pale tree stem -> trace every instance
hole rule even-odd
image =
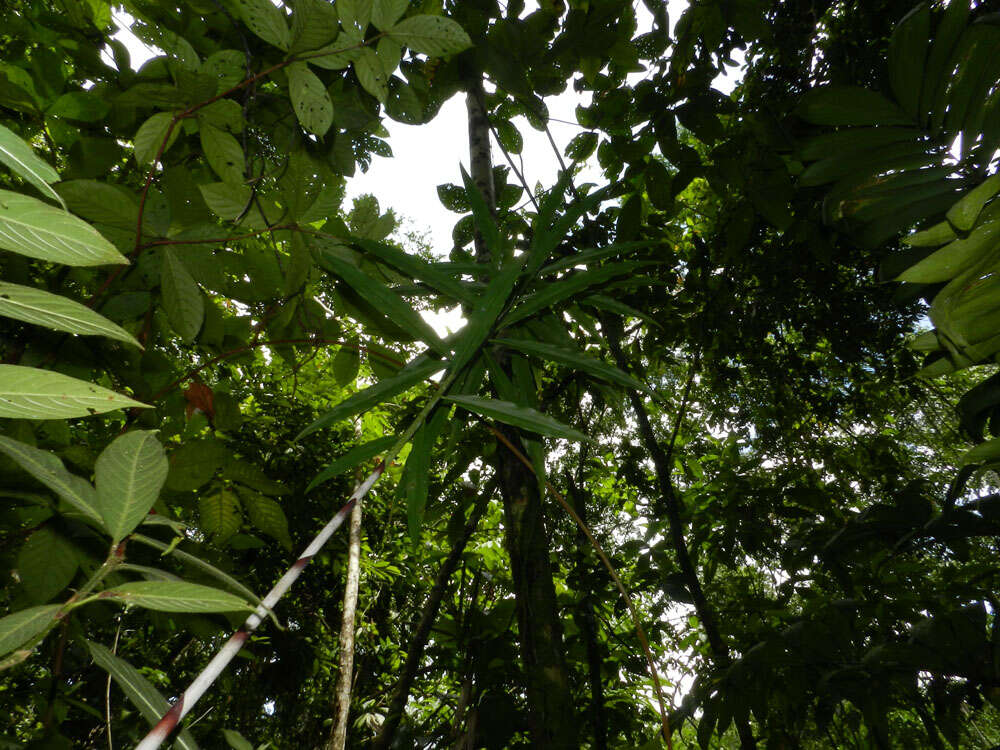
[[[331,735],[325,746],[325,750],[344,750],[347,738],[355,645],[355,623],[359,589],[362,506],[360,501],[355,504],[351,514],[348,559],[341,628],[339,639],[339,671],[334,698],[336,714]]]

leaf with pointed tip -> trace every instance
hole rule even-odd
[[[171,324],[183,342],[189,342],[195,339],[202,326],[204,319],[204,300],[197,283],[172,248],[167,248],[163,255],[163,264],[161,270],[161,288],[164,307]]]
[[[386,31],[388,35],[412,50],[433,57],[440,57],[460,52],[472,46],[471,40],[460,24],[449,18],[433,15],[416,15],[403,20]]]
[[[372,5],[371,22],[379,31],[387,31],[401,18],[409,6],[409,0],[374,0]]]
[[[28,608],[0,618],[0,657],[18,648],[46,630],[53,621],[57,612],[62,608],[62,604],[56,604]]]
[[[203,613],[232,612],[252,610],[252,606],[241,598],[212,587],[185,582],[149,581],[140,581],[127,583],[102,592],[98,595],[100,599],[117,599],[129,604],[157,611],[172,612],[192,612]]]
[[[429,359],[423,356],[419,356],[406,365],[397,375],[381,380],[376,384],[351,396],[317,419],[296,436],[296,441],[311,433],[329,426],[358,413],[366,411],[386,401],[416,385],[445,367],[445,362]]]
[[[436,414],[419,429],[414,436],[411,451],[407,459],[400,482],[400,486],[405,497],[409,532],[411,541],[415,544],[419,542],[429,490],[430,470],[430,454],[437,435],[448,417],[448,409],[438,409]]]
[[[149,406],[93,384],[55,372],[17,365],[0,365],[0,418],[40,419],[57,419],[89,416],[127,407],[150,408]]]
[[[39,449],[4,436],[0,436],[0,450],[35,478],[102,528],[105,524],[99,510],[96,491],[91,484],[84,479],[67,471],[59,458],[51,452]]]
[[[308,67],[305,63],[295,63],[287,67],[289,82],[289,93],[293,108],[300,123],[308,132],[321,136],[325,135],[333,124],[334,108],[330,96],[322,82]]]
[[[652,391],[645,385],[613,365],[588,356],[578,351],[534,340],[502,338],[494,339],[494,343],[531,355],[576,369],[608,382],[652,395]]]
[[[1000,175],[993,175],[969,192],[951,207],[947,213],[946,218],[953,226],[961,232],[967,232],[973,227],[984,205],[1000,191]]]
[[[0,160],[13,171],[40,191],[44,195],[53,199],[65,208],[63,200],[49,185],[60,180],[59,174],[46,162],[36,155],[29,145],[4,126],[0,125]]]
[[[375,50],[365,47],[360,50],[354,62],[355,73],[364,90],[376,98],[380,102],[385,102],[388,96],[388,78],[383,65]]]
[[[28,598],[34,603],[46,603],[50,601],[70,584],[75,576],[79,566],[77,552],[73,544],[47,524],[32,533],[22,547],[17,557],[17,568]]]
[[[244,182],[245,159],[242,147],[233,135],[206,122],[202,122],[199,127],[200,140],[203,152],[211,168],[224,182],[238,185]]]
[[[129,333],[103,316],[86,306],[61,296],[27,286],[0,282],[0,315],[53,329],[81,335],[98,335],[122,341],[141,348],[141,344]]]
[[[136,528],[145,517],[157,499],[168,473],[168,461],[154,431],[140,431],[136,430],[122,435],[114,440],[99,456],[95,465],[95,480],[99,505],[102,515],[115,543],[119,542]]]
[[[625,262],[612,264],[591,270],[580,272],[554,282],[547,282],[542,289],[526,298],[523,303],[506,315],[502,321],[503,326],[509,326],[563,301],[574,297],[592,287],[606,282],[613,278],[631,273],[644,264],[637,262]]]
[[[283,50],[288,50],[291,43],[291,35],[285,17],[284,11],[268,0],[235,0],[239,15],[253,33],[263,40]]]
[[[476,355],[491,333],[508,300],[521,271],[521,261],[516,259],[493,277],[482,296],[478,306],[472,313],[466,326],[460,332],[449,367],[449,376],[457,375]]]
[[[31,257],[72,266],[92,266],[110,264],[127,264],[128,260],[93,227],[73,215],[28,196],[0,189],[0,248]]]
[[[170,708],[168,701],[159,692],[136,668],[113,653],[103,645],[87,640],[86,644],[95,663],[110,675],[120,687],[130,701],[150,724],[154,725]],[[198,750],[198,746],[185,728],[178,732],[175,742],[177,746],[186,750]]]
[[[162,155],[160,148],[165,153],[177,138],[180,129],[174,123],[174,115],[169,112],[159,112],[148,118],[139,128],[133,140],[134,157],[140,166],[148,165],[156,159],[158,154]]]
[[[202,496],[198,502],[200,525],[203,531],[212,536],[217,543],[222,544],[238,531],[242,523],[241,504],[233,491],[227,489],[223,489],[217,493]]]
[[[587,436],[534,409],[518,405],[511,402],[472,396],[446,396],[442,400],[454,403],[466,410],[534,433],[577,441],[591,441]]]
[[[390,289],[351,264],[327,250],[322,250],[319,256],[320,263],[341,278],[360,296],[390,318],[396,324],[418,339],[422,340],[435,351],[446,355],[447,348],[434,331],[412,307]]]
[[[474,295],[451,275],[438,270],[431,264],[414,255],[399,250],[385,243],[355,237],[352,241],[358,248],[413,278],[427,284],[440,292],[449,296],[456,302],[471,304]]]
[[[472,180],[471,176],[466,172],[464,166],[460,166],[467,197],[472,209],[473,220],[491,260],[495,263],[500,258],[504,257],[504,247],[496,220],[482,193]]]
[[[355,447],[323,469],[307,486],[306,492],[310,491],[327,480],[339,475],[350,469],[379,455],[390,447],[396,440],[396,436],[388,436],[371,441]]]
[[[252,525],[260,531],[276,540],[289,551],[292,547],[292,542],[289,534],[287,518],[282,508],[278,502],[259,493],[243,489],[239,494],[242,504]]]

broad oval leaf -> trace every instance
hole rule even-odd
[[[137,669],[102,645],[88,640],[86,644],[95,663],[107,672],[116,682],[129,700],[152,726],[169,710],[170,706],[167,700],[158,691]],[[186,729],[181,729],[174,741],[177,747],[187,750],[198,750],[198,746]]]
[[[373,0],[371,15],[371,22],[379,31],[387,31],[402,17],[409,5],[409,0]]]
[[[292,544],[288,529],[288,523],[287,518],[280,504],[273,499],[252,491],[243,490],[239,492],[239,497],[252,525],[260,531],[276,540],[286,549],[291,549]]]
[[[22,547],[17,557],[17,569],[29,600],[35,603],[47,603],[71,583],[78,569],[78,559],[76,550],[71,542],[48,525],[46,525],[32,533]]]
[[[0,315],[53,329],[81,335],[99,335],[125,342],[140,348],[141,344],[128,332],[90,308],[59,295],[21,285],[0,282]]]
[[[428,15],[416,15],[403,20],[387,31],[389,35],[411,50],[433,57],[440,57],[460,52],[472,46],[471,38],[456,21],[442,16]]]
[[[245,160],[243,150],[236,138],[229,133],[206,122],[202,122],[199,127],[202,150],[212,169],[225,183],[242,184],[244,179]]]
[[[134,155],[138,165],[146,165],[152,163],[160,155],[168,149],[177,138],[179,128],[173,125],[174,115],[169,112],[159,112],[148,118],[139,128],[133,140]]]
[[[184,582],[154,581],[141,581],[124,584],[105,591],[98,595],[100,599],[112,598],[151,610],[170,612],[189,612],[206,613],[248,611],[254,608],[240,597],[208,586]]]
[[[132,431],[115,439],[98,457],[95,467],[96,484],[99,506],[107,528],[116,543],[130,533],[140,524],[154,504],[166,479],[168,468],[167,458],[153,431]]]
[[[287,67],[289,83],[289,93],[293,108],[300,123],[306,130],[320,136],[325,135],[333,123],[333,103],[321,80],[311,71],[305,63],[295,63]]]
[[[44,195],[53,199],[65,208],[65,204],[60,196],[50,187],[50,183],[56,182],[60,179],[59,175],[53,167],[36,155],[29,145],[4,126],[0,125],[0,160],[13,171],[36,188]]]
[[[202,496],[198,503],[200,523],[202,530],[213,537],[217,543],[223,543],[239,530],[242,522],[241,504],[233,491],[224,489],[216,493]]]
[[[54,604],[29,608],[14,613],[0,619],[0,656],[10,653],[44,631],[51,624],[62,605]]]
[[[149,406],[101,387],[56,372],[15,365],[0,365],[0,418],[42,419],[57,419],[89,416],[127,407],[150,408]]]
[[[472,396],[447,396],[442,400],[454,403],[469,411],[534,433],[577,441],[591,441],[586,435],[534,409],[518,405],[511,402]]]
[[[0,189],[0,247],[27,256],[73,266],[92,266],[110,264],[127,264],[128,260],[94,228],[79,218],[31,197]]]
[[[359,81],[364,89],[379,101],[384,103],[388,96],[388,76],[381,61],[375,51],[368,46],[360,50],[354,62],[354,69]]]
[[[283,11],[268,0],[236,0],[235,4],[242,19],[254,34],[265,41],[283,50],[287,50],[291,42],[291,35]]]
[[[95,489],[88,481],[67,471],[62,462],[55,454],[0,435],[0,450],[36,479],[54,492],[103,528],[103,519],[100,513]]]

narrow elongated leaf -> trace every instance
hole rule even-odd
[[[495,218],[483,195],[463,166],[460,166],[466,192],[466,196],[472,210],[475,226],[489,255],[492,264],[496,265],[506,254],[497,223]]]
[[[942,245],[957,239],[954,229],[949,222],[945,221],[937,224],[925,230],[917,232],[906,237],[902,240],[905,244],[916,247],[932,247]]]
[[[880,94],[861,87],[838,85],[827,85],[810,90],[801,98],[797,113],[804,119],[815,124],[828,125],[912,125],[914,121],[895,104]]]
[[[306,493],[329,479],[339,475],[358,465],[374,458],[389,448],[396,440],[395,436],[388,436],[365,443],[355,447],[323,469],[307,486]]]
[[[932,283],[947,281],[973,264],[977,263],[995,251],[1000,235],[1000,222],[986,223],[964,239],[958,239],[940,248],[899,275],[897,280],[917,283]]]
[[[602,295],[590,295],[580,302],[589,305],[627,318],[632,317],[643,321],[652,326],[662,329],[662,325],[652,317],[615,299]]]
[[[88,640],[86,644],[95,663],[108,673],[120,687],[128,699],[152,726],[169,710],[170,704],[141,673],[125,660],[117,656],[104,646]],[[185,728],[178,732],[175,742],[177,747],[187,750],[198,750],[198,746]]]
[[[432,448],[439,432],[448,418],[448,410],[439,408],[433,416],[414,435],[411,451],[406,462],[400,484],[406,499],[408,526],[411,541],[415,544],[419,542],[428,496],[430,481],[430,460]]]
[[[223,729],[223,734],[230,748],[234,750],[254,750],[254,746],[238,732],[233,730]]]
[[[0,656],[10,653],[44,631],[52,622],[56,614],[61,608],[62,604],[54,604],[29,608],[14,613],[0,619]]]
[[[44,195],[58,202],[65,208],[65,204],[60,196],[50,187],[50,183],[56,182],[60,179],[59,175],[53,167],[36,155],[29,145],[4,126],[0,125],[0,160],[13,171],[32,185]]]
[[[473,301],[472,293],[451,275],[440,271],[429,263],[411,254],[399,250],[387,244],[365,239],[355,238],[352,242],[360,249],[417,280],[424,282],[438,291],[451,297],[454,301],[469,304]]]
[[[984,205],[1000,191],[1000,175],[993,175],[965,195],[948,211],[946,218],[955,228],[962,232],[967,232],[973,227]]]
[[[605,381],[653,395],[651,390],[645,385],[613,365],[601,361],[574,350],[534,340],[502,338],[494,339],[494,343],[531,355],[567,366],[587,373]]]
[[[358,413],[366,411],[388,400],[421,382],[443,368],[446,363],[418,356],[405,367],[395,376],[381,380],[376,384],[347,398],[307,427],[296,436],[296,441],[311,433],[329,426]]]
[[[442,16],[416,15],[403,20],[387,31],[391,37],[412,50],[433,57],[440,57],[460,52],[472,46],[471,39],[456,21]]]
[[[92,266],[110,264],[128,264],[127,259],[93,227],[73,215],[28,196],[0,189],[0,247],[27,256],[73,266]]]
[[[52,453],[0,435],[0,450],[35,478],[93,521],[103,528],[104,522],[99,510],[96,491],[91,484],[84,479],[67,471],[59,458]]]
[[[491,334],[498,318],[507,304],[508,300],[521,271],[521,261],[514,260],[493,277],[482,296],[478,306],[469,317],[469,322],[460,332],[449,367],[449,376],[456,375],[474,358]]]
[[[519,306],[503,318],[502,325],[507,326],[531,316],[558,303],[571,298],[592,287],[606,282],[613,278],[630,273],[643,264],[636,262],[626,262],[607,265],[599,268],[578,273],[557,281],[547,283],[541,290],[530,296]]]
[[[141,348],[140,344],[131,334],[90,308],[61,296],[22,285],[0,282],[0,315],[57,330],[83,335],[98,335],[122,341]]]
[[[132,431],[117,438],[100,454],[95,465],[96,486],[100,510],[114,541],[118,542],[135,529],[145,517],[155,502],[166,479],[168,468],[167,458],[153,431]]]
[[[390,318],[392,322],[401,327],[416,338],[422,340],[435,351],[446,355],[447,348],[434,331],[411,306],[387,287],[369,276],[358,268],[327,250],[323,250],[320,255],[320,262],[347,283],[360,296]]]
[[[965,453],[960,460],[961,465],[966,465],[983,463],[1000,459],[1000,438],[995,438],[976,446]]]
[[[127,407],[150,408],[149,406],[106,389],[56,372],[15,365],[0,365],[0,417],[30,419],[57,419],[89,416]]]
[[[254,609],[249,603],[234,595],[208,586],[184,582],[179,583],[162,581],[142,581],[124,584],[102,592],[99,596],[103,599],[112,598],[151,610],[170,612],[189,612],[206,613],[244,611]]]
[[[534,409],[518,405],[511,402],[472,396],[447,396],[442,399],[453,403],[469,411],[534,433],[577,441],[590,441],[587,436]]]
[[[204,320],[204,300],[197,283],[171,247],[163,253],[163,264],[161,270],[161,285],[164,307],[171,324],[183,341],[188,342],[195,340]]]
[[[896,98],[911,117],[917,118],[924,76],[924,65],[927,53],[930,24],[930,11],[929,6],[925,1],[908,13],[896,26],[891,37],[888,53],[889,79]]]
[[[334,108],[332,101],[321,80],[311,71],[305,63],[295,63],[287,67],[289,82],[289,93],[294,110],[301,125],[308,131],[320,136],[325,135],[333,123]]]

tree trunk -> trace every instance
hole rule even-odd
[[[345,589],[341,630],[339,640],[339,669],[334,701],[335,718],[330,736],[323,750],[344,750],[347,736],[353,672],[355,624],[359,584],[360,552],[362,509],[362,503],[359,498],[352,510],[350,522],[350,531],[347,572]]]
[[[481,497],[477,501],[460,535],[440,569],[423,609],[420,621],[411,639],[402,673],[391,697],[386,717],[372,745],[373,750],[388,750],[397,731],[431,631],[449,582],[459,563],[466,546],[481,518],[488,502],[488,497]],[[455,513],[463,513],[463,507],[460,502]]]
[[[528,711],[528,723],[534,748],[576,748],[576,720],[564,657],[562,635],[549,557],[549,549],[538,482],[532,473],[510,452],[498,445],[496,463],[504,509],[506,547],[510,558],[519,632],[521,659],[525,677]],[[493,211],[495,206],[489,138],[489,124],[483,103],[485,96],[480,75],[467,78],[470,146],[471,177]],[[481,236],[477,233],[475,240],[477,261],[486,264],[493,262]],[[515,428],[503,425],[499,428],[514,445],[521,445],[521,432]],[[511,374],[505,362],[500,365]]]
[[[576,532],[577,556],[576,576],[579,589],[585,593],[574,616],[585,642],[591,695],[591,715],[593,727],[595,750],[607,750],[607,718],[605,714],[602,675],[602,663],[592,602],[593,594],[586,563],[589,543],[583,531],[578,527]],[[584,524],[588,524],[586,512],[586,497],[567,472],[566,478],[576,512]]]
[[[680,509],[680,503],[673,484],[671,460],[658,441],[652,427],[643,401],[635,391],[628,389],[628,397],[637,421],[643,445],[653,461],[657,484],[661,494],[661,502],[667,516],[671,543],[687,589],[691,595],[696,614],[705,632],[715,667],[720,670],[728,668],[732,662],[728,648],[718,627],[715,613],[708,602],[685,541],[685,528]],[[610,350],[619,369],[627,372],[632,370],[621,348],[621,325],[618,320],[607,316],[602,316],[602,325],[608,340]],[[742,749],[749,750],[756,748],[756,743],[748,717],[734,717]]]

